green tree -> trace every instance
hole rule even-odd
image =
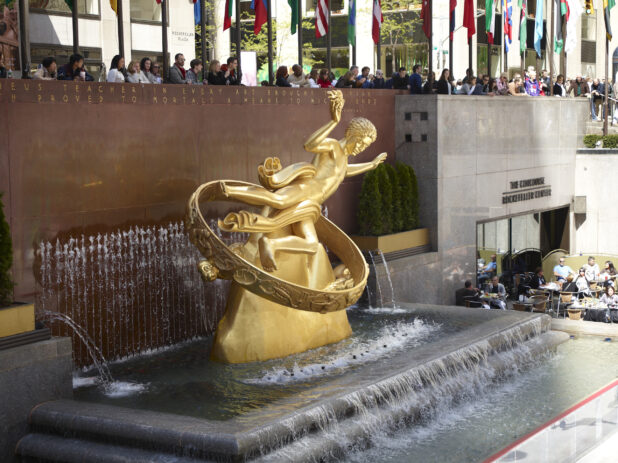
[[[3,208],[2,195],[0,192],[0,307],[10,305],[13,301],[13,294],[12,294],[14,283],[12,282],[10,270],[12,263],[12,243],[9,226],[5,218]]]
[[[396,60],[396,51],[398,47],[405,46],[410,47],[414,45],[414,31],[421,22],[418,13],[411,11],[418,8],[421,0],[382,0],[383,22],[381,28],[381,42],[385,52],[389,47],[391,50],[391,56],[393,73],[397,71]]]
[[[364,177],[358,206],[357,219],[359,227],[359,231],[361,235],[380,235],[382,230],[381,217],[381,209],[382,201],[380,192],[378,175],[375,170],[367,173]]]
[[[393,233],[393,190],[390,177],[385,163],[381,163],[376,170],[378,177],[378,181],[381,198],[381,210],[380,212],[382,225],[380,234],[388,234]]]
[[[398,162],[395,168],[399,185],[401,212],[402,230],[412,230],[418,226],[418,189],[415,172],[411,167]]]

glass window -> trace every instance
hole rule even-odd
[[[29,5],[30,9],[39,10],[44,10],[51,13],[55,12],[71,14],[71,12],[65,0],[29,0]],[[86,14],[91,15],[99,15],[99,0],[77,0],[78,13],[82,15]]]
[[[161,5],[153,0],[131,0],[130,4],[131,20],[134,21],[148,21],[161,22]]]
[[[581,35],[582,40],[596,41],[596,15],[589,15],[583,14],[581,17],[582,37]]]
[[[55,57],[59,67],[68,63],[70,55],[73,53],[72,47],[61,46],[57,45],[41,45],[33,44],[31,47],[31,55],[32,71],[35,71],[44,58],[51,56]],[[80,47],[80,52],[84,57],[84,64],[87,71],[94,77],[95,81],[98,80],[101,70],[101,49],[93,48]]]

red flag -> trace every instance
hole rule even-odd
[[[252,0],[251,8],[255,11],[254,34],[257,35],[260,33],[263,24],[267,23],[267,6],[266,2],[271,0]],[[225,1],[231,1],[227,0]]]
[[[423,21],[423,25],[422,28],[427,38],[429,38],[431,34],[431,19],[429,4],[430,0],[423,0],[421,10],[420,17]]]
[[[373,0],[373,14],[372,35],[374,43],[379,43],[380,37],[380,33],[381,25],[383,22],[383,17],[381,7],[381,0]]]
[[[224,31],[230,28],[231,27],[232,7],[233,7],[232,0],[226,0],[225,6],[224,17],[223,29]]]
[[[476,32],[476,22],[474,4],[474,0],[465,0],[464,9],[463,26],[467,28],[468,32],[467,36],[468,38],[468,43],[470,43],[471,39]]]
[[[450,0],[450,11],[449,18],[450,16],[449,25],[449,37],[452,42],[453,40],[453,36],[455,28],[455,11],[457,3],[457,0]]]
[[[315,16],[315,32],[316,38],[324,37],[328,32],[329,25],[328,20],[329,0],[318,0],[317,10]]]

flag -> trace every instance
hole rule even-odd
[[[471,39],[476,32],[476,20],[475,15],[474,0],[465,0],[464,7],[464,12],[463,23],[464,27],[466,27],[468,31],[467,35],[469,44]]]
[[[486,8],[485,12],[486,22],[486,28],[488,44],[494,44],[495,20],[495,11],[494,0],[486,0]]]
[[[379,43],[381,26],[383,19],[381,7],[381,0],[373,0],[373,16],[372,31],[372,35],[374,43]]]
[[[453,36],[455,29],[455,11],[457,3],[457,0],[450,0],[450,10],[449,33],[449,37],[452,42],[453,40]]]
[[[539,57],[543,56],[542,55],[541,50],[541,43],[543,36],[543,10],[544,0],[537,0],[536,5],[535,25],[534,34],[534,47]]]
[[[567,15],[566,38],[564,47],[565,53],[569,54],[575,50],[577,44],[578,22],[583,12],[582,6],[578,0],[567,0]]]
[[[356,45],[356,0],[349,0],[348,22],[348,26],[347,33],[348,44],[354,46]]]
[[[254,34],[257,35],[260,33],[262,27],[267,21],[267,4],[266,2],[270,0],[252,0],[251,5],[251,9],[253,9],[255,14],[254,29]]]
[[[110,5],[112,9],[116,14],[117,16],[117,0],[110,0]],[[71,4],[73,3],[72,0],[71,0]],[[71,8],[72,10],[72,7]]]
[[[318,3],[315,16],[315,30],[316,38],[324,37],[328,32],[329,25],[328,22],[329,0],[318,0]]]
[[[67,5],[71,12],[72,10],[73,12],[73,0],[64,0],[66,5]],[[9,2],[9,0],[5,0],[7,1],[5,3],[8,8]]]
[[[503,0],[504,29],[505,50],[508,54],[512,41],[512,0]]]
[[[194,13],[195,25],[199,25],[201,22],[201,4],[200,4],[202,0],[194,0]]]
[[[604,15],[606,31],[606,36],[609,41],[613,40],[612,39],[612,35],[610,19],[610,11],[615,5],[615,0],[603,0],[604,11]]]
[[[429,38],[431,34],[431,20],[429,0],[422,0],[422,5],[421,10],[420,17],[423,21],[422,29],[427,38]]]
[[[518,5],[520,9],[520,18],[519,35],[520,49],[520,53],[524,53],[527,47],[527,0],[519,0]]]
[[[223,29],[224,31],[230,28],[231,26],[231,20],[233,12],[233,5],[232,0],[226,0],[225,6],[224,17]]]
[[[566,0],[555,0],[556,3],[554,11],[555,13],[555,28],[554,47],[554,51],[559,54],[561,53],[564,45],[564,43],[562,31],[564,23],[564,18],[568,15],[568,10]]]
[[[288,0],[288,4],[290,5],[291,11],[291,28],[290,30],[292,36],[296,33],[296,29],[298,24],[298,4],[300,0]]]

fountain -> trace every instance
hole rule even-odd
[[[421,423],[432,411],[446,404],[454,405],[532,365],[569,336],[550,331],[550,318],[544,315],[396,302],[386,260],[381,253],[368,255],[374,264],[380,258],[391,290],[377,289],[381,308],[366,308],[355,304],[365,289],[369,269],[362,254],[346,235],[323,216],[321,204],[346,174],[362,173],[385,159],[381,155],[371,163],[347,165],[344,154],[356,154],[375,137],[364,120],[361,133],[352,131],[340,142],[325,137],[338,123],[344,103],[339,92],[330,92],[331,121],[312,136],[306,147],[318,152],[315,164],[299,163],[283,169],[276,158],[269,158],[259,169],[261,186],[235,181],[212,181],[199,187],[189,201],[185,235],[182,226],[175,223],[161,229],[143,228],[41,246],[43,310],[58,312],[57,306],[81,315],[94,342],[112,344],[128,355],[111,364],[111,374],[131,390],[131,394],[117,394],[95,386],[77,388],[74,399],[39,404],[30,414],[31,433],[21,440],[16,451],[25,459],[75,462],[92,460],[187,461],[317,461],[342,458],[364,447],[379,433]],[[201,199],[235,201],[261,209],[234,211],[217,223],[205,220],[200,208]],[[206,290],[218,285],[229,293],[224,317],[208,313]],[[212,325],[218,320],[217,333],[162,352],[139,353],[203,333],[195,326]],[[320,162],[326,162],[336,178],[320,177]],[[325,192],[311,183],[314,178],[333,183]],[[96,318],[85,308],[105,315],[104,326],[90,323]],[[182,309],[194,305],[195,311],[171,313],[176,301]],[[135,305],[144,309],[137,318],[128,316]],[[236,233],[234,240],[225,238],[221,231]],[[190,240],[204,257],[201,261]],[[329,255],[337,255],[334,268]],[[199,273],[207,283],[195,281]],[[189,297],[189,305],[179,303]]]

